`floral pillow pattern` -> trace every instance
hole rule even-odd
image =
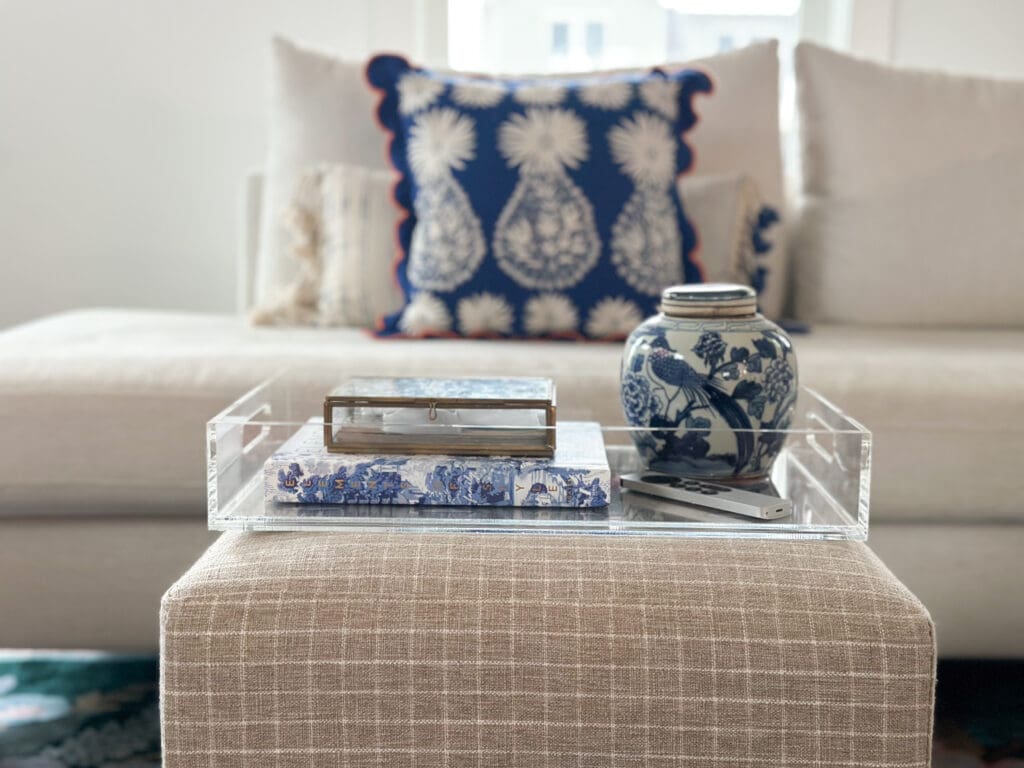
[[[377,117],[391,135],[390,158],[400,175],[393,197],[405,214],[398,228],[400,252],[395,274],[406,301],[404,308],[380,320],[381,335],[622,339],[655,309],[662,289],[668,285],[703,280],[703,269],[693,256],[697,238],[685,216],[675,181],[692,164],[692,154],[682,136],[697,121],[691,103],[695,94],[712,90],[708,76],[693,70],[537,81],[494,79],[434,72],[413,67],[402,57],[382,55],[368,62],[367,80],[382,94]]]

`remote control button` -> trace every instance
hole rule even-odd
[[[652,474],[641,476],[641,481],[654,484],[672,484],[676,482],[676,478],[666,475],[661,475]]]
[[[716,495],[719,493],[716,489],[705,487],[699,489],[700,494],[709,495]]]

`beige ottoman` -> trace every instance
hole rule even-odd
[[[162,608],[162,714],[165,768],[225,766],[749,766],[928,766],[930,749],[935,657],[933,624],[919,602],[863,544],[593,536],[269,533],[224,535],[164,597]]]

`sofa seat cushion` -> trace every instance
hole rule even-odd
[[[558,383],[559,416],[622,424],[618,393],[619,344],[464,340],[378,340],[357,329],[255,328],[232,316],[121,310],[88,310],[55,315],[0,334],[0,418],[6,439],[0,442],[0,513],[205,514],[205,422],[251,386],[285,367],[315,371],[324,386],[344,375],[441,375],[532,374],[553,376]],[[899,331],[871,328],[822,327],[795,339],[803,383],[816,388],[876,432],[871,510],[874,519],[973,522],[1024,521],[1024,476],[1018,465],[1024,442],[1024,331]]]
[[[1024,474],[1021,470],[1024,437],[1024,330],[912,330],[816,326],[812,333],[794,338],[803,384],[815,388],[873,431],[871,513],[874,520],[898,521],[995,522],[1024,521]]]
[[[326,388],[346,375],[547,375],[557,378],[561,418],[573,418],[573,402],[584,404],[575,414],[604,421],[621,421],[617,382],[620,345],[585,343],[446,340],[377,340],[361,329],[255,328],[233,316],[121,310],[88,310],[55,315],[0,334],[0,418],[6,440],[0,441],[0,514],[44,512],[120,514],[205,514],[205,422],[244,392],[268,376],[290,367],[308,372]]]

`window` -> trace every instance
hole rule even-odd
[[[569,51],[569,27],[567,23],[563,22],[555,22],[551,28],[551,52],[555,55],[566,55]]]
[[[802,33],[807,37],[842,49],[851,46],[852,0],[677,0],[447,0],[447,37],[448,65],[456,69],[493,73],[564,72],[636,67],[703,57],[745,46],[759,39],[779,39],[780,73],[780,122],[788,163],[796,159],[795,102],[792,50]]]
[[[702,57],[747,45],[757,39],[776,38],[784,57],[782,71],[786,74],[790,50],[800,36],[801,0],[448,0],[448,64],[459,69],[496,72],[551,72],[643,66]]]
[[[585,43],[585,50],[588,57],[595,58],[599,58],[603,52],[604,38],[604,27],[602,23],[589,22],[586,24]]]

